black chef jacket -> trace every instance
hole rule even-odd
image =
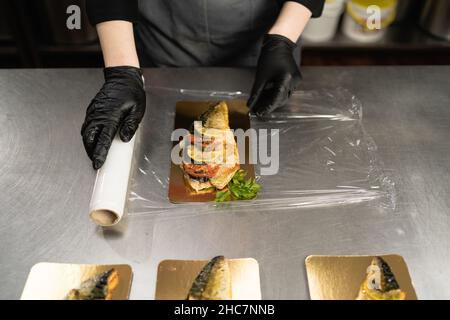
[[[135,35],[140,62],[143,67],[158,67],[162,66],[175,67],[202,66],[255,66],[260,49],[263,35],[268,31],[275,21],[285,0],[87,0],[87,9],[89,18],[92,24],[114,20],[123,20],[133,22],[135,26]],[[320,16],[325,0],[290,0],[300,3],[309,9],[314,17]]]

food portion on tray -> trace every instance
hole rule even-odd
[[[226,258],[222,256],[217,256],[205,265],[194,281],[188,295],[187,300],[232,300],[232,283],[230,267]]]
[[[41,262],[34,265],[31,269],[21,296],[21,300],[128,300],[133,276],[132,268],[128,265],[122,265],[118,264],[114,265],[78,264],[54,263]]]
[[[380,257],[374,257],[370,265],[367,269],[367,274],[365,279],[361,286],[356,300],[405,300],[407,294],[401,290],[393,272],[387,262]]]
[[[230,259],[220,255],[208,260],[164,260],[159,263],[158,268],[155,297],[156,300],[261,300],[261,293],[259,271],[259,263],[254,259],[250,258]]]
[[[250,126],[248,111],[244,104],[233,101],[219,101],[217,102],[179,102],[177,105],[176,124],[189,132],[179,141],[178,146],[182,160],[179,165],[172,164],[169,191],[169,199],[173,202],[203,202],[214,200],[218,202],[237,200],[254,200],[262,187],[254,180],[254,173],[253,164],[245,163],[248,156],[248,144],[238,147],[233,130],[238,129],[247,130]],[[238,150],[243,150],[246,154],[240,155]],[[182,176],[181,180],[178,175]]]
[[[117,287],[119,283],[119,275],[115,269],[111,269],[98,275],[88,279],[82,282],[79,289],[71,289],[66,298],[66,300],[112,300],[113,292]]]
[[[213,192],[216,190],[224,189],[240,167],[238,149],[234,136],[229,126],[228,113],[228,108],[226,102],[221,102],[216,105],[211,106],[208,110],[199,117],[199,121],[192,125],[190,135],[185,137],[180,143],[180,147],[187,156],[183,158],[183,162],[181,165],[186,183],[194,192]]]
[[[310,296],[312,300],[418,300],[406,262],[401,255],[391,254],[389,255],[367,255],[361,256],[353,255],[331,256],[318,256],[316,255],[308,256],[305,261]]]

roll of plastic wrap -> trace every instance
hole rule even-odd
[[[102,167],[98,170],[96,179],[90,204],[90,217],[97,225],[104,226],[111,226],[117,224],[121,219],[124,213],[127,196],[128,186],[134,150],[136,135],[131,141],[127,143],[122,142],[118,136],[115,137],[110,148],[107,159]]]

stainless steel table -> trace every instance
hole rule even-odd
[[[79,133],[85,108],[102,83],[101,70],[0,70],[0,298],[9,299],[19,298],[29,271],[34,264],[40,261],[86,263],[127,263],[132,265],[135,274],[131,295],[133,299],[151,299],[154,295],[157,264],[165,258],[209,258],[219,253],[231,257],[254,257],[260,262],[262,291],[264,299],[305,299],[309,298],[304,265],[305,256],[312,254],[356,254],[397,253],[403,255],[408,264],[419,298],[426,299],[450,298],[450,67],[374,67],[346,68],[329,67],[325,68],[303,68],[305,80],[318,86],[338,84],[349,89],[363,101],[364,111],[363,124],[378,146],[378,151],[387,171],[395,182],[398,195],[396,211],[387,213],[367,204],[359,204],[327,208],[301,209],[282,213],[252,212],[180,217],[160,215],[128,218],[116,228],[104,230],[93,225],[86,215],[95,175],[84,152]],[[252,79],[250,70],[197,69],[185,70],[161,69],[147,71],[147,81],[153,85],[197,89],[248,90]]]

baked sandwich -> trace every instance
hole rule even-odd
[[[234,136],[229,126],[228,111],[228,105],[223,101],[208,108],[191,127],[190,134],[180,142],[180,146],[183,151],[183,162],[181,166],[186,184],[196,193],[212,192],[224,189],[233,177],[236,172],[240,169],[238,150]]]

